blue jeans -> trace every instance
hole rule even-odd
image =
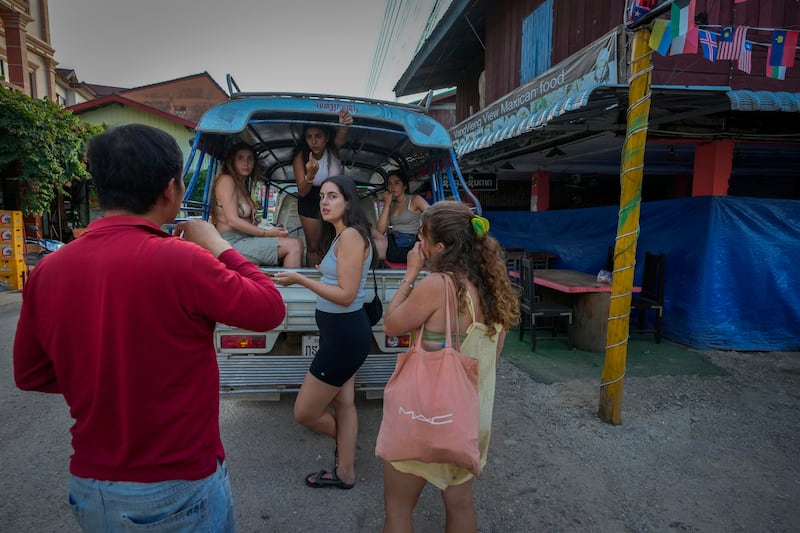
[[[235,532],[235,519],[232,494],[227,469],[224,463],[218,463],[217,471],[207,478],[195,481],[177,480],[149,483],[102,481],[71,476],[69,502],[76,520],[84,531],[91,532],[143,531],[152,532],[210,532]]]

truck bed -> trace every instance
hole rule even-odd
[[[296,285],[288,287],[277,286],[287,306],[287,316],[277,328],[268,332],[252,332],[218,323],[215,335],[220,373],[220,393],[223,398],[277,400],[281,393],[294,393],[298,391],[312,360],[312,355],[303,353],[302,337],[318,335],[315,317],[316,294],[302,286]],[[391,338],[387,339],[383,332],[382,319],[372,328],[373,336],[372,350],[356,375],[355,389],[370,398],[382,397],[382,392],[395,367],[397,354],[408,350],[406,346],[386,346],[393,343]],[[403,270],[380,269],[375,271],[378,293],[385,310],[405,273]],[[260,335],[266,337],[264,349],[221,349],[221,339],[223,335]],[[367,278],[366,298],[371,299],[373,295],[372,273]],[[298,269],[306,276],[319,278],[319,272],[315,269]],[[275,268],[261,268],[265,272],[277,272],[285,269]]]

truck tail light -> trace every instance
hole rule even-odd
[[[406,334],[401,336],[386,336],[385,341],[385,347],[389,348],[410,347],[410,334]]]
[[[266,346],[266,335],[220,335],[220,343],[222,349],[264,349]]]

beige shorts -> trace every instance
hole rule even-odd
[[[235,231],[221,232],[221,236],[228,242],[243,256],[250,261],[260,265],[275,266],[279,266],[278,245],[279,241],[279,237],[258,237]]]

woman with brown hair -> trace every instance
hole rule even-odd
[[[447,328],[445,306],[446,282],[455,287],[456,313],[451,313],[451,330],[461,332],[461,354],[478,359],[478,391],[480,415],[478,441],[481,467],[485,466],[490,436],[496,364],[501,352],[507,330],[519,321],[519,304],[517,292],[510,282],[499,243],[488,234],[489,224],[485,218],[474,215],[465,204],[451,201],[439,201],[422,213],[419,241],[408,254],[406,274],[386,310],[383,325],[386,334],[394,336],[417,330],[424,324],[423,347],[432,351],[441,349]],[[408,460],[384,463],[385,532],[410,532],[412,528],[412,513],[425,484],[429,482],[441,490],[445,506],[447,531],[469,532],[478,530],[472,497],[473,474],[455,465]],[[418,282],[417,277],[426,264],[430,273]]]
[[[253,148],[244,143],[238,143],[231,148],[212,184],[211,211],[211,221],[223,237],[227,241],[248,260],[256,264],[276,266],[282,263],[285,268],[296,268],[301,266],[303,246],[302,240],[288,236],[288,231],[284,228],[274,227],[270,229],[260,228],[257,224],[255,203],[250,195],[247,181],[253,178],[256,165],[256,154]]]
[[[386,181],[387,189],[383,195],[383,208],[377,222],[377,231],[381,234],[382,240],[377,243],[379,251],[386,250],[380,258],[397,263],[405,263],[407,253],[416,241],[420,222],[420,216],[429,206],[426,200],[420,196],[410,193],[409,178],[402,172],[397,170],[389,173]]]
[[[374,257],[374,248],[369,237],[369,222],[359,200],[358,191],[353,180],[345,176],[331,176],[321,184],[319,200],[323,226],[324,256],[319,264],[320,280],[310,278],[297,271],[287,271],[274,274],[273,281],[282,286],[298,284],[317,294],[315,317],[320,333],[319,347],[311,363],[295,402],[294,415],[298,422],[314,431],[333,438],[336,442],[335,465],[331,470],[322,470],[308,474],[304,480],[306,485],[313,488],[335,487],[341,489],[351,489],[356,481],[355,462],[358,422],[354,399],[355,374],[367,357],[372,341],[372,329],[364,307],[366,278]]]

